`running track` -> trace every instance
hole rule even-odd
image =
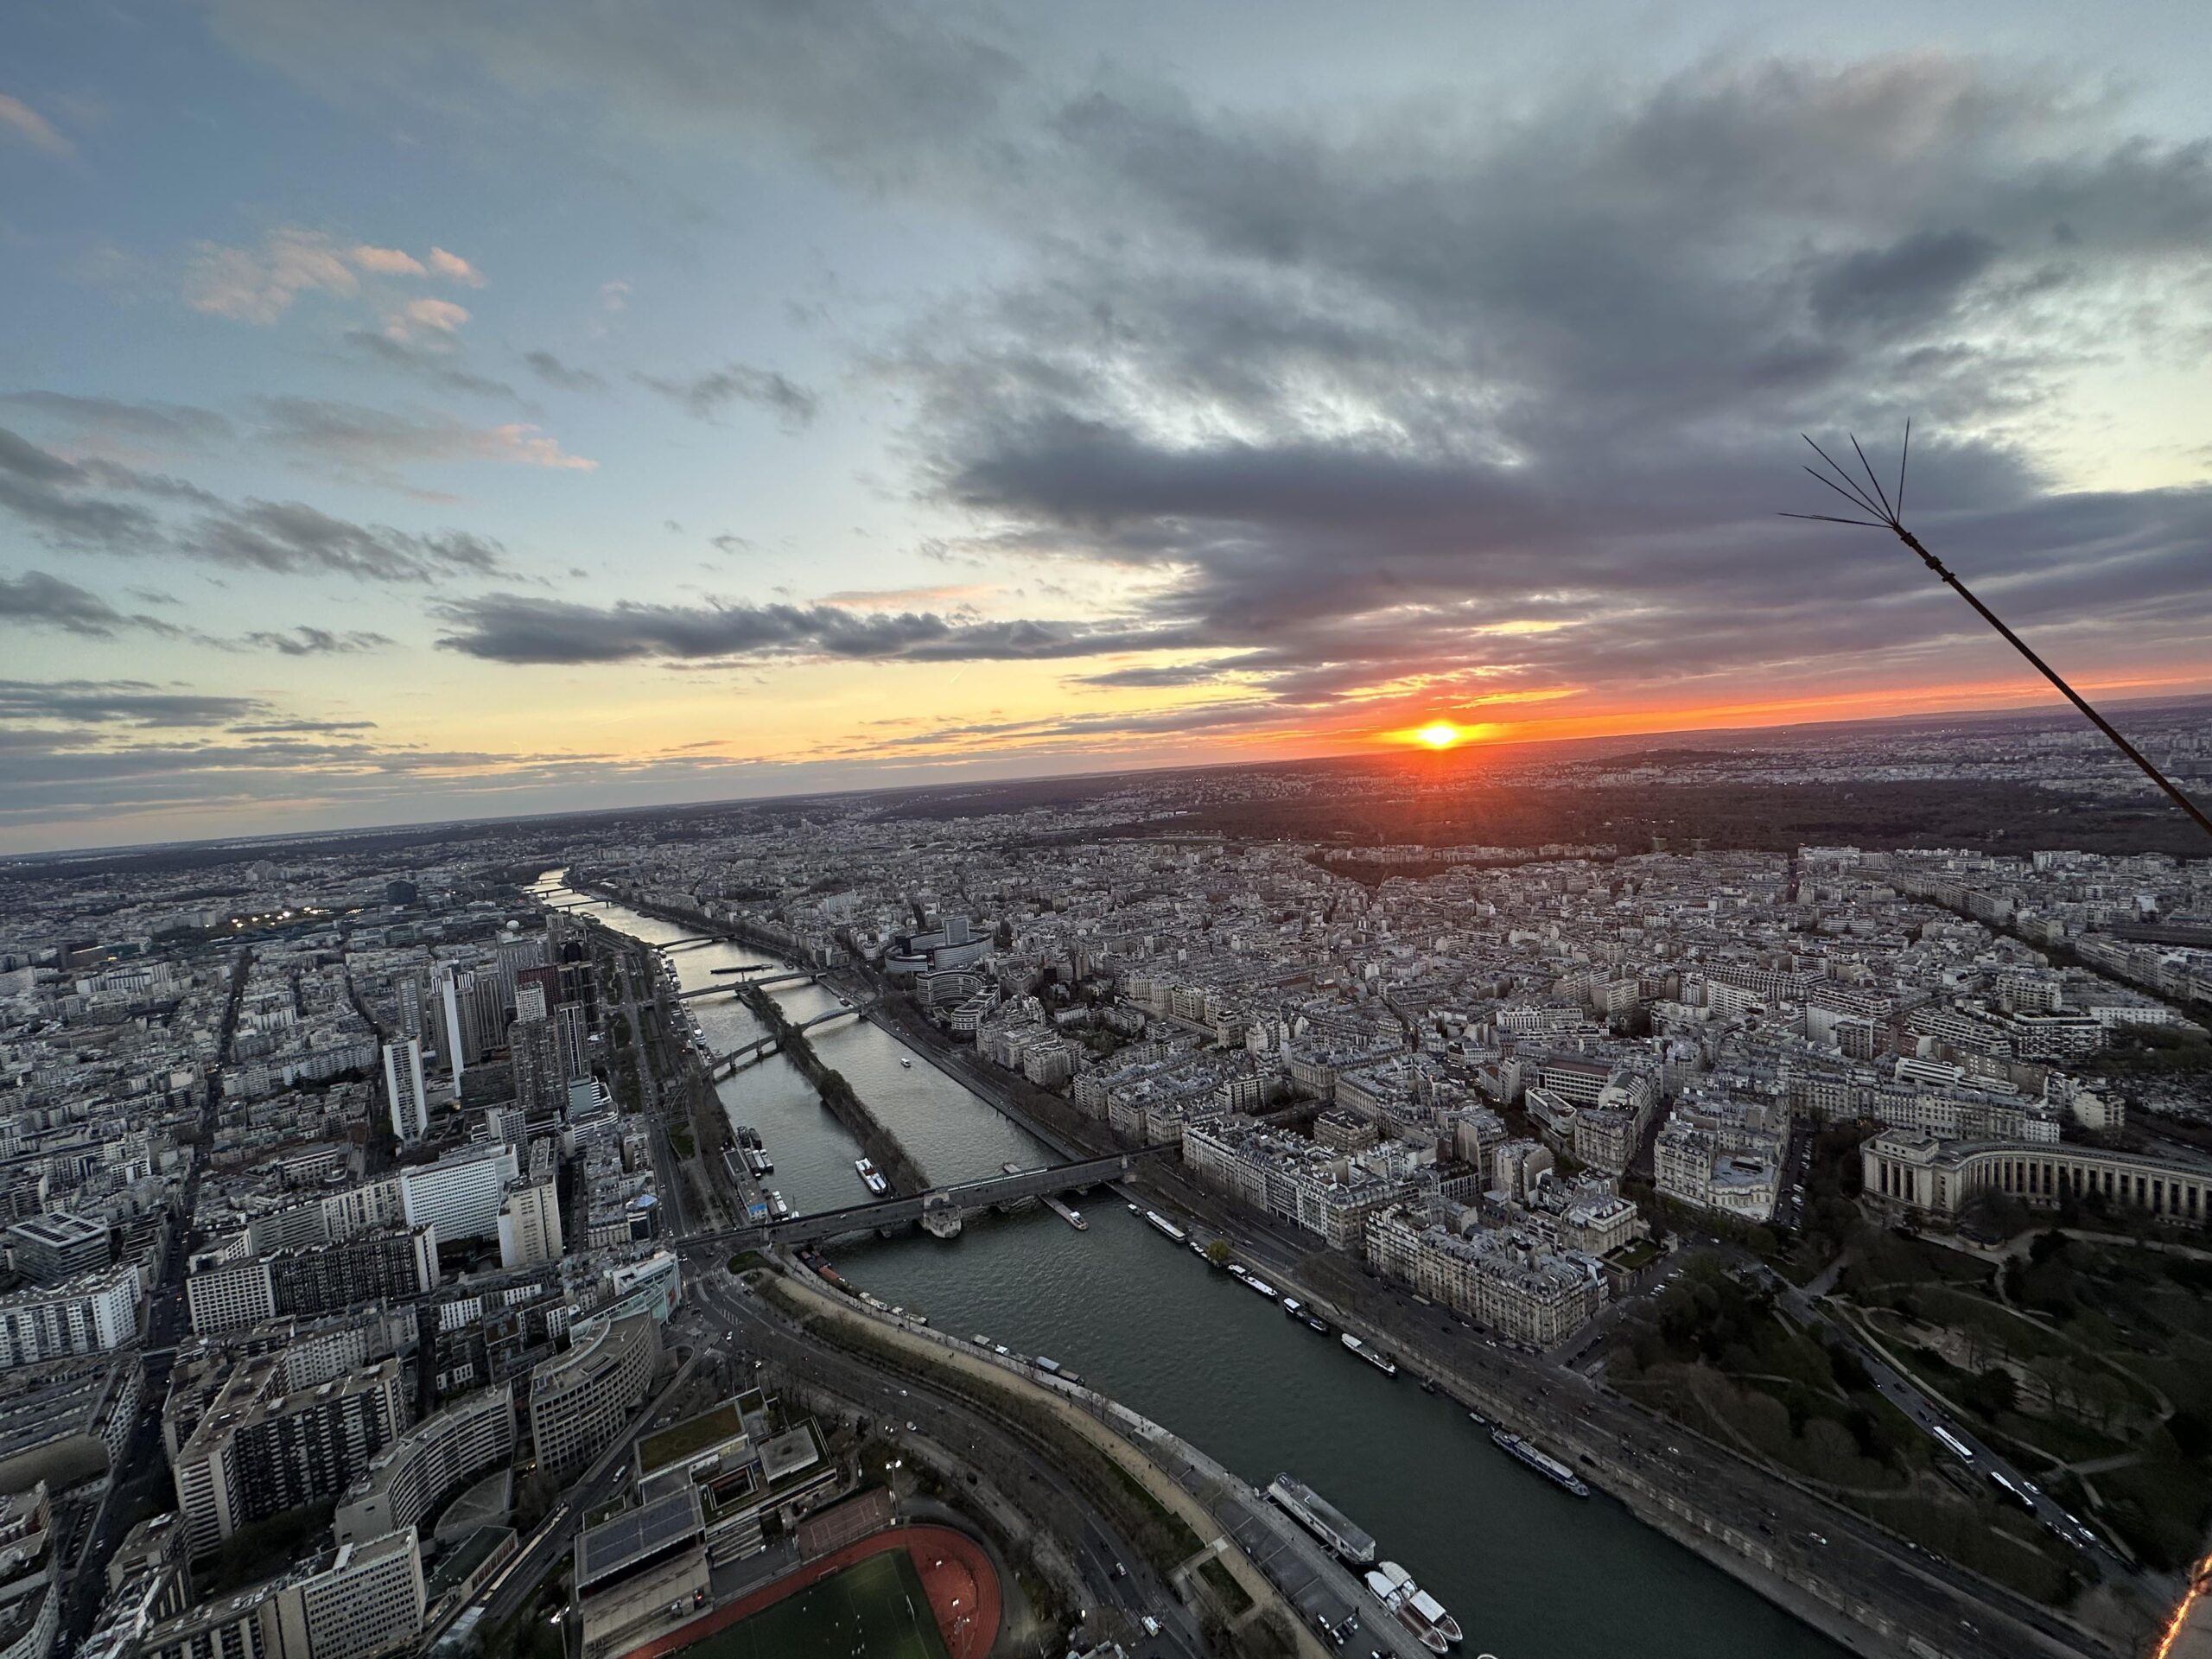
[[[758,1591],[626,1653],[622,1659],[664,1659],[862,1560],[898,1548],[907,1550],[918,1573],[950,1659],[984,1659],[997,1636],[1002,1612],[1001,1586],[984,1551],[976,1541],[949,1527],[927,1523],[898,1527],[878,1532],[806,1564]]]

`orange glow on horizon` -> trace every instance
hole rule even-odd
[[[1743,701],[1671,703],[1463,724],[1440,719],[1417,727],[1342,733],[1332,744],[1391,744],[1443,750],[1478,742],[1513,744],[1717,729],[1750,729],[1799,723],[1939,715],[1948,713],[2009,710],[2046,702],[2055,712],[2066,707],[2044,684],[2009,677],[2002,679],[1827,692]],[[2084,692],[2110,695],[2200,694],[2209,688],[2201,671],[2077,680]],[[1329,743],[1333,734],[1318,731],[1303,734]],[[1431,734],[1452,733],[1449,741],[1434,741]]]

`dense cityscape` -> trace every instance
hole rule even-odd
[[[18,0],[0,14],[0,1657],[6,1659],[2212,1659],[2212,95],[2202,0],[1867,0],[1847,14],[1731,0],[1005,6],[985,0]]]
[[[1154,1382],[1115,1393],[1116,1331],[1083,1316],[1052,1351],[959,1288],[995,1246],[1067,1254],[1085,1279],[1185,1272],[1175,1317],[1275,1313],[1355,1414],[1413,1389],[1454,1408],[1402,1433],[1513,1460],[1571,1550],[1580,1517],[1617,1503],[1648,1543],[1713,1563],[1704,1595],[1756,1593],[1791,1616],[1796,1648],[1980,1655],[2132,1652],[2179,1600],[2212,1497],[2197,1235],[2212,1217],[2212,860],[2049,848],[1318,842],[1187,828],[1205,811],[1371,796],[1374,779],[1326,767],[1167,773],[1073,786],[1057,804],[878,793],[575,821],[16,863],[0,948],[11,1275],[1,1307],[10,1657],[344,1659],[383,1651],[748,1654],[838,1573],[919,1571],[950,1655],[1033,1642],[1077,1654],[1533,1651],[1547,1608],[1456,1561],[1449,1521],[1367,1513],[1299,1446],[1212,1447]],[[1728,775],[1821,766],[1796,734],[1726,757]],[[1587,790],[1592,824],[1649,783],[1631,756]],[[1543,760],[1483,767],[1484,788],[1539,783]]]

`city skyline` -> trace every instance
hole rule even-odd
[[[1815,509],[1796,434],[1853,429],[1885,447],[1915,417],[1915,490],[1929,542],[2087,691],[2120,699],[2209,690],[2202,246],[2212,198],[2187,8],[2145,8],[2123,37],[2058,8],[1866,9],[1844,24],[1610,9],[1605,46],[1560,20],[1416,7],[1376,29],[1313,8],[1191,18],[1136,5],[1049,20],[965,9],[662,11],[607,30],[584,8],[470,15],[229,0],[199,10],[19,15],[0,106],[11,357],[0,403],[0,850],[18,851],[1135,768],[1569,737],[2050,704],[2008,651],[1894,547],[1773,516]]]

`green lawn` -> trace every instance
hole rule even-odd
[[[903,1548],[874,1555],[685,1649],[685,1659],[945,1659],[946,1650],[912,1558]]]

